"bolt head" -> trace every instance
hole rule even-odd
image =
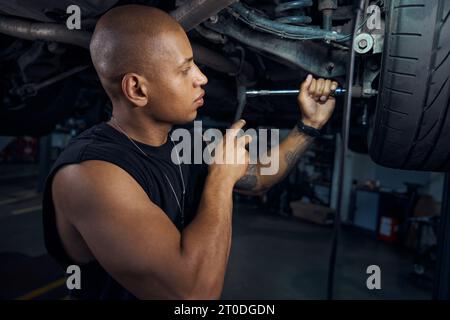
[[[218,15],[214,15],[209,18],[209,19],[212,24],[216,24],[217,23],[219,19]]]
[[[367,47],[368,43],[366,39],[361,39],[358,44],[360,48],[364,49],[365,48]]]
[[[326,68],[329,73],[330,73],[334,70],[335,66],[335,64],[331,62],[327,64]]]

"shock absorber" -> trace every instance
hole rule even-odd
[[[309,7],[313,5],[313,0],[297,0],[295,1],[284,2],[279,4],[275,7],[275,14],[280,15],[288,11],[295,10],[300,13],[305,7]],[[301,14],[289,15],[278,17],[280,18],[275,19],[276,22],[297,25],[307,24],[311,23],[312,19],[308,16],[303,13]]]
[[[332,17],[334,10],[336,10],[338,6],[337,0],[319,0],[318,7],[319,11],[321,11],[323,16],[323,24],[322,28],[327,31],[330,31],[332,27]]]

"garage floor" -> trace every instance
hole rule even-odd
[[[260,208],[236,206],[234,215],[233,244],[223,296],[224,299],[326,299],[328,263],[332,228],[319,226],[293,218],[270,215]],[[337,262],[335,281],[335,299],[431,299],[432,284],[422,281],[414,283],[409,274],[412,269],[412,254],[402,249],[374,240],[368,235],[344,229],[341,234]],[[374,264],[381,268],[381,290],[368,290],[366,284],[367,276],[366,271],[367,267]]]
[[[233,245],[223,293],[223,299],[325,299],[326,293],[327,269],[330,241],[332,232],[331,228],[321,227],[293,218],[271,215],[263,209],[251,204],[236,204],[234,216]],[[0,173],[0,299],[64,299],[68,296],[65,288],[64,275],[58,266],[46,253],[42,238],[40,194],[36,192],[36,167],[24,166],[20,169],[2,166]],[[409,274],[412,268],[412,254],[402,249],[379,242],[366,235],[344,230],[341,237],[338,256],[335,297],[339,299],[431,299],[431,287],[426,283],[414,284],[411,280]],[[379,265],[382,273],[381,280],[382,290],[369,291],[366,286],[366,267],[373,264]],[[22,177],[18,178],[16,172],[20,172]],[[16,175],[11,177],[10,172]]]

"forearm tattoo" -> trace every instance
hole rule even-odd
[[[247,169],[247,171],[245,175],[236,183],[235,188],[243,190],[254,190],[257,185],[258,180],[257,169],[257,165],[255,164],[250,164]]]
[[[288,151],[285,153],[285,157],[286,165],[288,170],[292,168],[299,160],[302,153],[303,153],[303,149],[302,148],[298,148],[298,149],[292,151]]]
[[[265,190],[269,188],[274,184],[278,182],[286,176],[289,172],[297,163],[309,144],[308,139],[299,141],[291,150],[286,151],[284,154],[285,167],[278,172],[277,174],[273,175],[264,176],[263,179],[259,174],[258,169],[258,165],[254,164],[251,164],[248,166],[246,174],[235,184],[235,188],[237,189],[249,191],[255,191],[259,189],[264,185]],[[291,133],[296,136],[300,135],[299,131],[295,131]],[[283,153],[280,153],[281,158]]]
[[[286,171],[288,171],[294,167],[297,163],[307,147],[309,145],[308,140],[298,144],[293,150],[286,151],[284,157],[286,164]],[[290,133],[294,136],[297,137],[302,134],[299,132],[297,128],[293,128],[295,129]]]

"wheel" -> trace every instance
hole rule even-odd
[[[450,171],[450,26],[450,0],[390,0],[386,14],[386,30],[379,86],[379,94],[371,133],[369,151],[372,158],[378,164],[394,168],[430,171]]]

